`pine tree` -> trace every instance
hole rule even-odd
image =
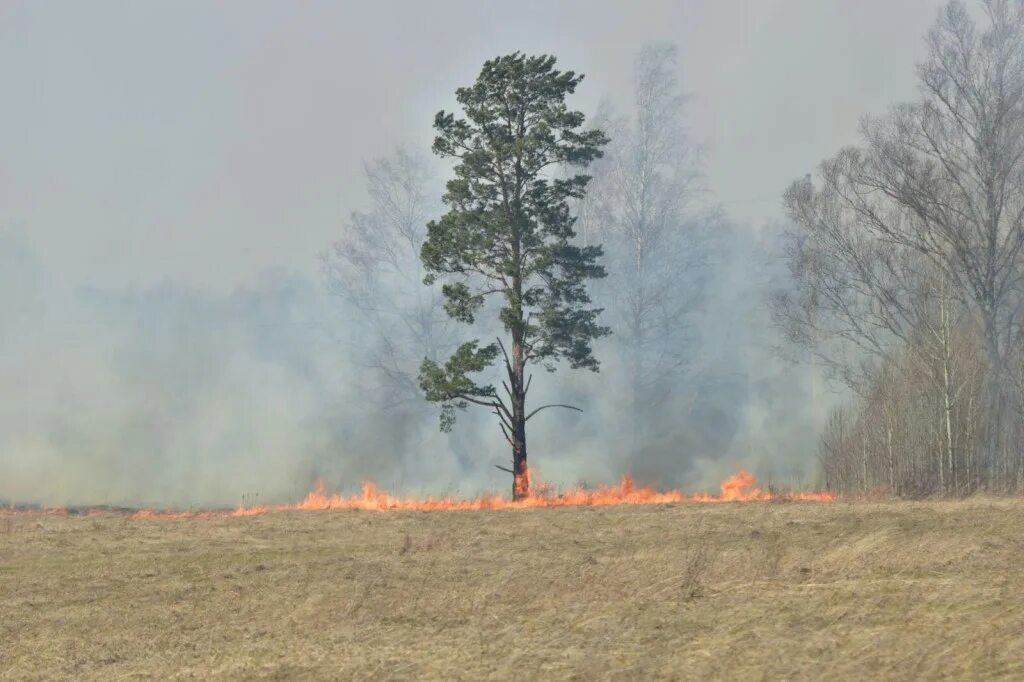
[[[601,246],[577,246],[568,201],[584,197],[589,176],[582,174],[555,178],[551,172],[562,166],[584,168],[597,157],[608,140],[601,130],[583,130],[584,115],[566,107],[566,96],[573,93],[584,76],[556,70],[554,56],[528,56],[517,53],[486,61],[475,84],[455,91],[465,118],[442,111],[435,116],[434,153],[457,161],[443,200],[449,210],[440,220],[428,223],[428,235],[421,252],[428,285],[443,277],[446,314],[471,325],[488,297],[499,295],[502,301],[498,318],[509,340],[483,345],[478,338],[462,344],[444,365],[424,359],[419,380],[428,400],[442,403],[441,429],[450,430],[457,410],[473,404],[488,408],[499,418],[501,430],[512,449],[513,499],[521,499],[530,495],[525,424],[538,412],[550,407],[578,408],[560,404],[544,404],[527,412],[526,403],[532,377],[527,375],[527,365],[538,364],[552,372],[560,360],[572,367],[598,371],[599,365],[592,352],[592,341],[610,332],[596,321],[601,309],[593,308],[585,286],[588,279],[604,277]],[[500,359],[505,372],[501,389],[471,379]]]

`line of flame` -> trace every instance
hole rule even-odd
[[[241,506],[233,510],[178,511],[150,509],[141,509],[130,512],[134,519],[173,519],[254,516],[273,513],[303,511],[346,510],[387,511],[442,511],[524,509],[548,507],[640,505],[690,502],[701,503],[784,500],[826,502],[833,501],[836,497],[830,492],[801,492],[783,493],[761,490],[750,473],[741,470],[721,483],[719,495],[704,494],[686,495],[677,490],[661,491],[648,487],[636,486],[630,476],[624,476],[618,486],[601,486],[593,489],[579,488],[555,494],[546,484],[534,485],[534,494],[525,499],[514,501],[495,495],[466,499],[446,497],[434,498],[400,498],[380,490],[371,482],[364,482],[360,494],[349,497],[328,493],[322,481],[317,481],[314,489],[302,500],[294,504]],[[71,513],[68,508],[33,509],[37,513],[64,515]],[[110,511],[102,508],[86,508],[75,513]],[[5,512],[29,511],[12,508],[0,509]]]

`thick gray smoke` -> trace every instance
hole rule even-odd
[[[9,230],[1,236],[0,379],[6,388],[0,419],[0,500],[57,504],[234,505],[246,498],[280,502],[301,496],[317,478],[350,492],[365,478],[402,493],[469,494],[490,490],[506,493],[507,475],[492,466],[507,459],[506,447],[488,415],[462,414],[452,435],[440,434],[433,405],[378,400],[378,369],[361,362],[357,338],[367,333],[354,313],[315,280],[284,272],[269,272],[237,290],[218,295],[167,283],[141,289],[67,287],[44,272],[19,234]],[[551,412],[531,424],[532,457],[546,479],[561,485],[609,483],[628,472],[645,481],[690,488],[710,487],[740,464],[777,477],[810,471],[815,415],[808,413],[809,383],[805,375],[775,359],[765,339],[766,314],[758,297],[766,256],[748,230],[729,228],[729,240],[698,323],[697,364],[684,394],[655,412],[662,440],[637,447],[628,434],[632,415],[628,396],[610,389],[623,386],[624,363],[610,340],[599,349],[604,371],[596,376],[539,373],[537,399],[569,397],[584,409],[584,414]]]
[[[406,491],[453,490],[466,468],[432,422],[412,425],[367,404],[368,378],[337,339],[345,317],[320,291],[317,282],[286,272],[268,272],[249,285],[219,296],[166,283],[143,289],[66,288],[46,276],[19,235],[8,231],[0,236],[0,270],[5,278],[0,308],[5,323],[0,332],[0,374],[5,390],[0,419],[0,500],[54,504],[76,503],[204,505],[232,505],[246,498],[280,502],[303,495],[318,477],[351,491],[366,477]]]

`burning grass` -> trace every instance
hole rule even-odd
[[[534,487],[534,493],[527,498],[515,501],[498,496],[484,496],[466,500],[447,498],[400,498],[379,490],[372,482],[363,483],[361,494],[347,498],[336,494],[328,494],[322,482],[299,503],[290,505],[242,507],[231,513],[237,517],[285,511],[359,510],[374,511],[450,511],[524,509],[546,507],[604,506],[666,504],[690,502],[755,501],[781,500],[832,501],[835,497],[830,493],[814,492],[774,493],[761,490],[751,473],[742,470],[722,483],[719,495],[703,494],[688,496],[677,490],[660,491],[653,488],[635,486],[631,477],[625,475],[618,486],[604,486],[593,489],[579,488],[563,492],[554,492],[551,487],[543,483]]]
[[[29,513],[0,516],[0,678],[101,679],[134,677],[311,678],[575,678],[586,679],[709,678],[1008,678],[1024,677],[1024,501],[979,499],[959,502],[660,504],[483,511],[452,514],[325,512],[150,520],[121,513],[57,516]]]
[[[296,503],[277,505],[243,505],[233,510],[213,510],[185,511],[146,509],[131,510],[136,518],[171,519],[256,516],[271,513],[302,511],[351,510],[378,511],[468,511],[539,508],[544,507],[608,506],[743,501],[806,501],[829,502],[835,499],[833,494],[826,492],[781,492],[761,490],[751,473],[741,470],[721,483],[719,495],[706,494],[686,495],[678,490],[660,491],[650,487],[636,486],[630,476],[624,476],[618,486],[603,486],[591,489],[581,488],[558,492],[545,482],[534,486],[532,496],[515,501],[495,495],[477,497],[472,499],[440,498],[401,498],[380,490],[371,482],[364,482],[360,494],[349,497],[328,493],[323,482],[318,480],[313,490],[302,500]],[[49,508],[34,510],[51,515],[80,514],[111,511],[110,507],[84,507],[79,509]],[[0,513],[24,512],[26,508],[0,507]]]

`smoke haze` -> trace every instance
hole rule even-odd
[[[266,502],[295,499],[318,478],[349,492],[366,477],[402,493],[506,492],[506,445],[488,415],[462,414],[452,434],[439,433],[435,405],[406,401],[383,410],[375,392],[380,378],[357,350],[373,332],[348,304],[327,290],[320,257],[369,203],[363,161],[387,156],[398,143],[426,153],[433,113],[453,107],[453,90],[472,81],[484,59],[515,50],[555,53],[560,67],[588,74],[573,105],[593,117],[603,99],[625,113],[629,106],[634,55],[650,41],[675,42],[689,138],[703,146],[703,192],[695,208],[713,231],[701,304],[690,312],[686,384],[658,407],[646,440],[636,443],[621,392],[627,365],[613,337],[596,347],[602,374],[538,372],[538,399],[569,396],[585,410],[581,415],[549,413],[530,424],[531,460],[555,484],[612,482],[624,473],[664,485],[706,489],[740,465],[792,483],[812,474],[818,429],[833,396],[807,368],[780,361],[763,294],[785,272],[777,257],[781,190],[855,136],[858,115],[913,96],[915,62],[940,2],[702,2],[651,2],[639,13],[625,3],[527,2],[512,7],[471,3],[176,3],[164,6],[117,3],[5,3],[0,9],[0,343],[0,501],[220,506],[257,494]],[[430,194],[439,196],[448,170],[438,163]]]

